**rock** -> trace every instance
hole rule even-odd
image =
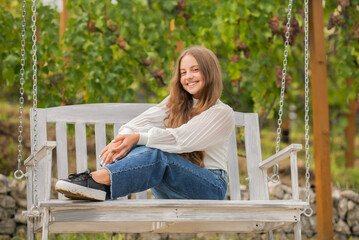
[[[0,234],[10,234],[10,235],[14,233],[16,228],[16,223],[14,219],[8,219],[4,220],[1,220],[0,223]]]
[[[348,200],[346,198],[342,198],[344,199],[339,200],[338,206],[338,210],[339,218],[344,219],[348,211]]]
[[[8,209],[1,207],[0,208],[0,219],[8,219],[13,217],[15,213],[15,209]]]
[[[27,224],[27,217],[25,216],[23,216],[22,211],[25,211],[25,209],[18,209],[15,215],[15,221],[16,223]]]
[[[343,197],[353,201],[354,202],[358,204],[359,204],[359,194],[354,192],[355,191],[350,190],[346,190],[342,192],[341,195]]]
[[[283,197],[283,200],[288,200],[292,199],[292,195],[288,193],[285,193]]]
[[[359,206],[354,206],[354,208],[352,210],[348,211],[347,216],[347,222],[351,228],[352,227],[358,225],[359,225]]]
[[[284,195],[284,191],[282,187],[282,185],[280,181],[277,183],[273,183],[269,181],[268,184],[270,194],[271,192],[276,198],[281,199],[282,199]]]
[[[285,233],[288,233],[293,232],[293,231],[295,224],[291,224],[284,226],[283,229]]]
[[[19,206],[20,204],[20,207],[25,208],[27,207],[26,199],[27,195],[26,190],[26,182],[24,181],[20,182],[16,181],[13,181],[11,185],[12,189],[10,194],[16,201]]]
[[[16,205],[16,203],[15,198],[14,200],[11,196],[5,195],[0,195],[0,207],[2,207],[6,209],[15,209]]]
[[[303,215],[302,215],[301,219],[301,223],[302,231],[303,233],[307,233],[312,232],[311,227],[311,226],[310,222],[309,217],[307,217]]]
[[[10,185],[10,181],[5,175],[1,174],[0,175],[0,194],[6,194],[11,191]]]
[[[357,225],[352,228],[352,233],[355,235],[359,236],[359,225]]]
[[[339,214],[337,208],[333,207],[332,211],[333,217],[333,222],[337,222],[339,219]]]
[[[348,211],[354,210],[354,209],[356,205],[354,202],[349,200],[348,203]]]
[[[317,215],[311,215],[313,216],[309,217],[309,220],[311,227],[312,232],[316,232],[317,230]]]
[[[332,194],[332,198],[334,207],[337,207],[340,199],[341,199],[341,194],[340,190],[336,189],[333,189]]]
[[[344,220],[339,219],[339,221],[335,224],[334,229],[334,231],[340,233],[349,235],[351,233],[348,224],[343,221]]]
[[[282,185],[282,188],[284,192],[290,194],[291,196],[292,192],[292,188],[286,185]]]

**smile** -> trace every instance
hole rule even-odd
[[[187,86],[191,87],[197,84],[199,82],[197,81],[193,82],[187,83]]]

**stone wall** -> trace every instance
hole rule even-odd
[[[1,174],[0,175],[0,239],[9,239],[20,234],[22,235],[26,234],[26,217],[22,217],[22,211],[26,211],[26,181],[19,182],[12,180]],[[332,193],[333,199],[333,217],[335,240],[347,239],[359,240],[359,194],[349,190],[341,191],[335,188]],[[125,239],[191,239],[196,238],[197,240],[204,239],[239,239],[238,235],[240,235],[240,239],[267,239],[266,234],[200,234],[125,234]],[[302,233],[303,239],[316,237],[316,216],[315,193],[310,189],[311,201],[311,206],[314,212],[312,217],[307,217],[302,214]],[[270,194],[271,199],[291,199],[291,188],[283,184],[269,184]],[[293,225],[288,226],[274,231],[275,239],[293,239]],[[241,186],[242,192],[242,199],[248,199],[248,193],[245,186]],[[300,199],[305,199],[305,189],[300,187]]]
[[[24,235],[26,232],[26,227],[27,221],[26,217],[22,216],[22,211],[25,211],[27,206],[26,197],[26,183],[24,180],[23,182],[13,181],[0,173],[0,239],[9,239],[17,235]]]

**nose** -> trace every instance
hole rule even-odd
[[[188,71],[185,76],[187,80],[188,79],[191,79],[193,76],[191,71]]]

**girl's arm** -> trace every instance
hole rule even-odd
[[[153,148],[156,148],[168,152],[179,153],[183,153],[197,151],[202,151],[209,147],[210,147],[227,140],[234,129],[234,112],[229,106],[223,105],[218,106],[214,106],[198,115],[193,118],[185,124],[177,128],[168,128],[164,129],[155,127],[151,128],[147,133],[140,133],[141,136],[138,144]]]

